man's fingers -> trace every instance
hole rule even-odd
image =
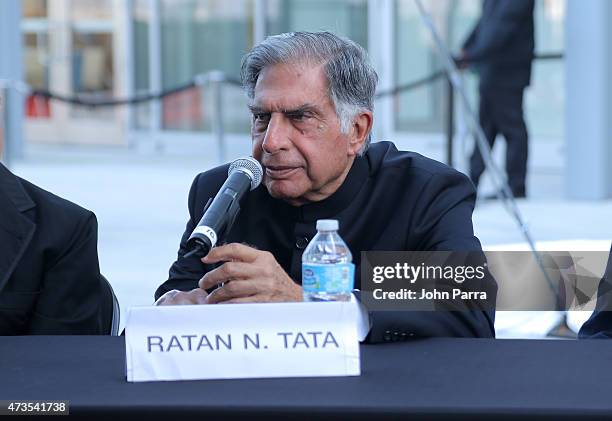
[[[208,289],[230,280],[238,280],[246,278],[254,274],[252,266],[250,264],[241,262],[227,262],[219,267],[205,274],[199,281],[199,287],[203,289]]]
[[[193,304],[206,304],[206,301],[208,294],[206,291],[200,288],[196,288],[191,291],[187,293],[190,297]]]
[[[168,291],[161,296],[155,303],[155,305],[168,305],[171,300],[179,293],[181,292],[181,291],[174,289],[169,291]]]
[[[227,283],[222,287],[215,290],[206,298],[206,303],[211,304],[226,302],[233,299],[244,298],[256,294],[258,291],[257,283],[250,280],[234,280]]]
[[[159,305],[185,305],[202,304],[206,304],[206,298],[208,294],[203,289],[197,288],[190,291],[185,291],[173,290],[168,292],[161,297],[156,304]]]
[[[257,257],[262,252],[256,249],[243,244],[235,243],[228,244],[213,248],[202,260],[203,263],[211,264],[221,261],[232,261],[253,262]]]
[[[234,298],[223,302],[222,304],[231,304],[250,303],[254,303],[265,302],[265,299],[263,299],[258,295],[253,295],[251,296]]]

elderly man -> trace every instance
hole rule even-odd
[[[308,242],[316,233],[315,224],[318,219],[337,219],[340,223],[340,233],[351,249],[359,273],[361,250],[481,250],[481,245],[473,233],[471,218],[475,197],[474,187],[467,177],[444,165],[411,152],[400,152],[389,142],[370,143],[377,75],[369,63],[366,52],[355,43],[327,32],[296,32],[269,37],[245,56],[242,66],[242,79],[250,102],[252,147],[253,155],[264,167],[263,184],[244,199],[241,212],[226,238],[227,244],[214,248],[203,260],[187,256],[186,241],[202,215],[205,202],[214,196],[226,178],[227,164],[196,176],[189,195],[190,218],[181,242],[177,261],[171,266],[169,279],[155,293],[159,304],[234,303],[302,300],[301,275],[301,255]],[[451,312],[386,312],[370,312],[370,341],[374,342],[419,336],[494,336],[493,312],[479,311]],[[223,283],[223,287],[206,292]]]
[[[110,320],[110,310],[104,310],[104,304],[109,302],[102,288],[97,255],[97,222],[93,213],[54,195],[14,175],[0,163],[0,335],[53,334],[101,334],[109,331],[104,320]],[[2,131],[0,126],[0,156],[2,152]]]

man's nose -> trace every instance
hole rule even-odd
[[[262,145],[262,148],[266,153],[273,154],[283,150],[287,150],[289,147],[289,137],[290,125],[286,118],[280,113],[272,113],[270,120],[268,124]]]

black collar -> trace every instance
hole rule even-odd
[[[286,215],[288,218],[297,222],[314,222],[319,219],[326,219],[334,217],[349,205],[367,180],[370,170],[367,158],[363,157],[357,157],[354,161],[352,166],[343,183],[332,195],[321,201],[309,203],[298,207],[293,206],[282,200],[274,199],[268,194],[267,190],[263,185],[259,187],[259,193],[272,201],[273,205],[274,213],[280,215]]]
[[[313,222],[319,219],[324,219],[332,217],[337,214],[350,205],[351,201],[355,198],[367,179],[369,172],[368,163],[366,159],[362,157],[357,157],[354,162],[346,178],[337,191],[327,198],[321,201],[306,204],[298,208],[299,210],[298,217],[305,222]]]

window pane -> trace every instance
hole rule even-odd
[[[96,95],[103,97],[112,97],[114,77],[113,70],[113,61],[112,34],[108,33],[87,33],[75,32],[73,35],[73,89],[75,93],[96,93]]]
[[[113,0],[64,0],[64,5],[69,8],[68,12],[70,21],[71,41],[72,41],[70,59],[71,68],[70,83],[74,93],[96,100],[113,99],[115,85],[113,37],[114,39]],[[101,119],[114,119],[116,109],[107,107],[93,109],[79,106],[71,106],[70,115],[76,118]]]
[[[395,16],[395,84],[399,86],[407,84],[428,76],[440,69],[442,65],[434,45],[429,30],[423,23],[418,9],[414,0],[398,0]],[[440,81],[400,93],[395,100],[395,120],[396,130],[400,131],[423,130],[441,131],[445,92],[444,82]],[[441,35],[446,39],[449,26],[447,18],[452,2],[447,0],[430,0],[423,3],[430,13]]]
[[[48,38],[46,33],[26,33],[24,36],[25,45],[24,54],[24,63],[25,79],[27,84],[36,89],[48,89]]]
[[[112,20],[112,0],[72,0],[70,6],[72,19],[77,21],[92,20]]]
[[[22,3],[22,13],[24,18],[22,22],[23,39],[24,45],[23,55],[24,77],[27,84],[36,89],[49,89],[50,66],[49,33],[49,28],[47,16],[48,10],[47,0],[24,0]],[[51,101],[45,98],[28,95],[26,99],[26,114],[28,118],[47,118],[51,116]]]
[[[234,78],[238,78],[242,56],[252,47],[252,0],[221,1],[217,0],[163,0],[161,9],[162,23],[162,72],[164,89],[172,88],[188,82],[196,75],[215,70],[219,70]],[[210,118],[213,100],[211,91],[206,86],[201,89],[193,89],[175,94],[165,98],[163,102],[163,128],[175,130],[210,130],[211,124]],[[243,92],[239,87],[224,85],[222,92],[225,129],[234,132],[247,132],[249,128],[249,117]]]
[[[534,63],[531,87],[526,91],[525,110],[530,132],[537,137],[550,137],[560,139],[564,136],[564,125],[559,123],[559,116],[564,115],[565,93],[564,78],[565,80],[564,61],[559,59],[552,60],[538,60]],[[564,39],[565,0],[546,0],[542,2],[536,2],[535,18],[536,32],[536,51],[542,53],[563,52],[565,48]]]
[[[22,0],[22,13],[24,18],[43,18],[47,17],[47,0]]]
[[[72,31],[72,53],[71,57],[72,67],[71,79],[73,92],[94,100],[112,99],[114,95],[115,76],[113,62],[113,33],[107,33]],[[117,108],[109,107],[104,107],[93,109],[74,105],[71,109],[71,116],[78,118],[113,119]]]
[[[267,29],[269,34],[275,34],[293,31],[316,31],[327,30],[347,37],[367,48],[367,0],[269,0],[268,4],[267,17]]]

